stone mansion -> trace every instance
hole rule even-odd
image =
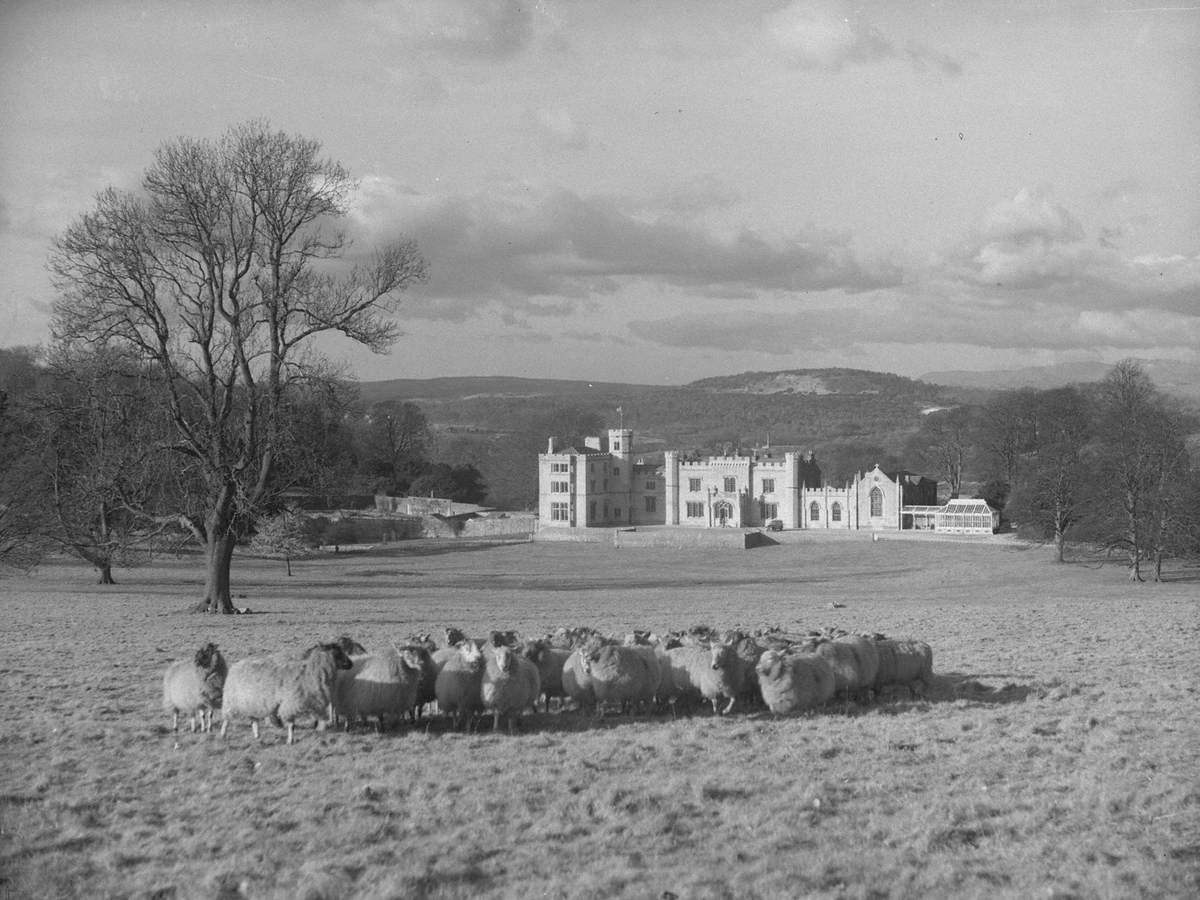
[[[995,522],[989,510],[973,527],[951,528],[950,506],[937,506],[937,481],[906,472],[885,473],[877,465],[839,488],[825,484],[813,452],[777,451],[767,448],[694,458],[669,450],[651,460],[633,453],[633,430],[620,427],[586,440],[583,448],[557,446],[554,437],[539,458],[539,529],[609,528],[660,525],[703,528],[724,527],[769,527],[790,529],[897,530],[908,528],[992,532]],[[950,501],[954,504],[976,504],[983,501]]]

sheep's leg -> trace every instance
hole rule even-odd
[[[497,732],[499,729],[501,714],[498,710],[494,711],[493,718],[493,732]]]
[[[255,740],[258,740],[260,735],[259,723],[257,719],[251,719],[252,734]]]
[[[228,718],[223,718],[220,731],[220,736],[223,740],[226,735],[229,721]]]
[[[294,732],[295,726],[294,721],[287,721],[287,744],[291,746],[294,742]]]
[[[173,732],[177,733],[179,724],[179,714],[176,709],[173,713],[173,723],[172,728]]]
[[[728,714],[732,711],[735,705],[736,701],[736,697],[731,697],[728,703],[724,709],[722,713],[723,715]]]

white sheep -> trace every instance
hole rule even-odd
[[[435,683],[435,694],[439,709],[442,713],[453,716],[455,729],[468,723],[470,717],[482,708],[481,687],[485,662],[483,652],[473,641],[465,641],[444,659]]]
[[[597,714],[603,716],[606,704],[618,704],[623,712],[628,712],[634,705],[651,703],[658,693],[662,677],[661,663],[654,647],[647,645],[609,645],[601,646],[584,655],[583,662],[596,703]]]
[[[824,705],[834,696],[834,673],[824,658],[809,653],[787,653],[777,650],[767,650],[760,657],[756,667],[760,693],[769,710],[776,715],[781,715],[814,708]]]
[[[585,664],[586,651],[583,647],[573,650],[564,662],[562,674],[563,691],[581,710],[590,711],[596,707],[596,697],[591,678]]]
[[[711,702],[715,714],[726,714],[732,711],[742,687],[741,663],[730,644],[716,642],[707,647],[694,645],[677,647],[666,651],[669,668],[669,681],[664,676],[662,693],[673,705],[681,697],[689,699],[700,697]],[[722,709],[721,699],[728,700]]]
[[[250,718],[254,738],[259,738],[259,721],[268,718],[278,726],[287,725],[287,744],[293,744],[295,720],[305,714],[321,717],[326,714],[331,701],[336,672],[352,667],[351,659],[337,643],[315,645],[298,657],[273,656],[249,658],[235,662],[229,669],[224,688],[221,735],[225,736],[230,721],[238,716]]]
[[[480,686],[480,699],[483,710],[493,713],[493,731],[498,730],[502,716],[507,716],[510,734],[515,730],[515,717],[535,704],[541,692],[538,670],[533,662],[525,658],[514,648],[502,643],[498,643],[484,650],[485,664]]]
[[[919,692],[932,677],[932,650],[928,644],[920,640],[883,638],[873,641],[880,663],[875,682],[876,690],[895,685],[906,686]]]
[[[168,666],[163,677],[163,709],[173,715],[172,731],[178,732],[180,713],[189,716],[189,731],[195,733],[198,719],[200,732],[211,732],[213,711],[221,707],[224,683],[227,675],[227,664],[214,643],[209,643],[196,652],[193,659],[175,661]]]
[[[802,647],[827,660],[833,672],[835,679],[835,694],[845,698],[868,698],[874,686],[879,667],[879,657],[873,642],[865,636],[847,635],[830,640],[818,639]]]
[[[393,718],[398,721],[411,714],[416,703],[422,665],[421,656],[413,649],[391,649],[380,653],[351,657],[352,667],[337,673],[333,693],[333,705],[336,715],[345,719],[348,725],[360,719],[375,719],[381,732],[384,728],[387,720]]]

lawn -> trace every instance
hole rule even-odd
[[[201,592],[202,574],[194,556],[118,573],[119,586],[99,587],[86,567],[60,563],[1,583],[0,897],[152,898],[669,897],[1195,897],[1200,886],[1200,570],[1183,570],[1169,585],[1130,584],[1119,566],[1056,565],[1049,550],[1012,543],[841,539],[806,539],[750,551],[616,549],[607,545],[409,543],[294,562],[290,579],[279,561],[235,558],[234,587],[250,616],[214,617],[187,612]],[[937,682],[925,699],[828,710],[779,721],[764,713],[591,719],[570,711],[525,717],[521,734],[451,733],[440,725],[387,733],[300,731],[293,747],[268,725],[257,743],[242,723],[227,736],[174,734],[160,707],[162,670],[210,640],[231,660],[350,634],[369,648],[452,624],[478,634],[497,628],[538,635],[561,625],[588,625],[612,632],[697,625],[806,628],[831,626],[921,638],[932,645]]]

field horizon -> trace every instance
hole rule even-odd
[[[1194,715],[1200,679],[1198,569],[1178,570],[1169,584],[1130,584],[1120,565],[1055,564],[1051,548],[1010,541],[907,541],[801,540],[753,550],[620,549],[600,544],[413,542],[292,562],[235,557],[233,589],[250,616],[214,616],[188,612],[203,588],[197,559],[160,559],[145,568],[119,571],[117,586],[98,586],[88,566],[62,561],[0,582],[4,630],[0,796],[0,897],[256,898],[545,897],[1185,897],[1200,893],[1200,720]],[[212,640],[230,661],[350,634],[371,649],[451,625],[473,633],[512,628],[530,636],[581,624],[611,632],[696,626],[842,628],[924,639],[933,646],[936,681],[923,699],[832,706],[809,716],[776,719],[765,713],[611,716],[599,721],[569,710],[526,716],[519,734],[453,733],[441,723],[386,732],[298,730],[294,747],[268,725],[257,742],[241,722],[227,736],[175,734],[160,707],[162,670]]]

